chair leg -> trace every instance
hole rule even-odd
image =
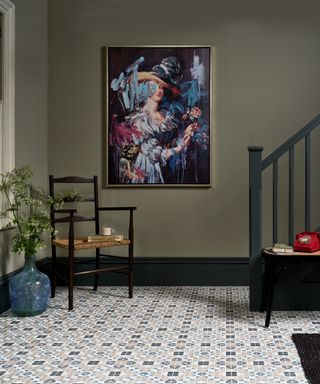
[[[53,245],[52,247],[52,262],[51,279],[51,298],[55,298],[56,286],[56,249]]]
[[[131,269],[129,272],[128,280],[129,290],[129,298],[132,298],[133,296],[133,273]]]
[[[73,310],[73,289],[74,285],[73,280],[73,276],[71,276],[70,278],[69,276],[68,287],[68,308],[69,310]]]
[[[74,250],[72,249],[70,250],[69,248],[69,269],[68,288],[68,308],[69,310],[73,310],[73,298],[74,278]]]
[[[129,294],[129,298],[132,298],[133,296],[133,246],[132,241],[129,246],[129,256],[128,265],[129,263],[128,270],[128,282]]]
[[[98,286],[99,282],[99,273],[96,273],[94,277],[94,284],[93,291],[97,291]]]
[[[98,270],[100,267],[100,249],[96,249],[96,269]],[[96,273],[94,279],[94,285],[93,290],[96,291],[97,291],[99,280],[99,273]]]
[[[73,310],[73,281],[71,280],[73,280],[72,278],[69,282],[69,288],[68,305],[68,310]]]

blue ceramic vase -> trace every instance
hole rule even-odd
[[[36,266],[35,260],[35,256],[29,256],[25,255],[25,264],[22,270],[11,278],[9,284],[9,289],[12,313],[20,317],[33,316],[43,313],[47,308],[50,294],[50,281],[47,275],[39,271]]]

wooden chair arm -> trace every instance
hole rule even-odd
[[[97,207],[97,212],[99,213],[103,211],[129,211],[129,229],[128,236],[130,241],[129,250],[129,251],[132,255],[133,249],[133,236],[134,232],[133,223],[133,211],[137,209],[137,207],[130,206],[128,207]]]

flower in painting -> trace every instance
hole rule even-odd
[[[200,108],[198,107],[193,107],[190,112],[190,116],[196,119],[198,119],[202,114],[202,112]]]

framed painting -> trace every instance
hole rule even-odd
[[[106,49],[106,160],[106,173],[107,187],[137,186],[210,186],[211,162],[211,102],[212,64],[211,47],[205,46],[113,46]]]

